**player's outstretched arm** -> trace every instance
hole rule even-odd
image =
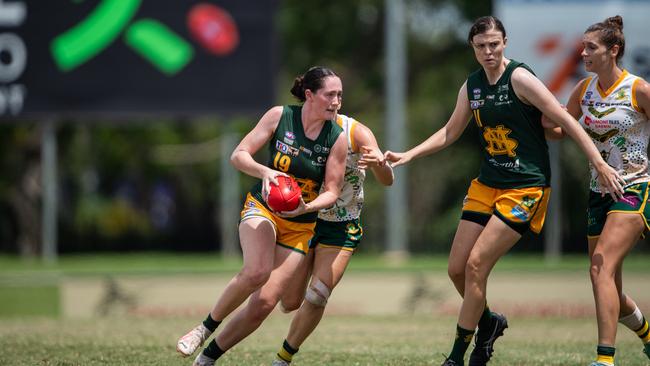
[[[602,192],[609,192],[615,200],[622,196],[623,190],[622,184],[623,180],[617,172],[605,162],[590,138],[571,114],[562,108],[560,104],[542,82],[526,69],[522,68],[516,68],[512,75],[512,83],[514,91],[520,99],[538,108],[541,112],[560,126],[578,145],[583,151],[592,164],[599,173],[599,181]]]
[[[405,152],[398,152],[386,151],[385,158],[393,167],[407,163],[411,160],[418,157],[434,153],[447,147],[458,139],[466,127],[471,117],[471,111],[467,94],[466,81],[460,89],[458,94],[456,106],[450,118],[444,126],[422,143]]]

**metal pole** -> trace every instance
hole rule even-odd
[[[222,256],[227,257],[237,257],[241,254],[239,246],[238,233],[238,220],[241,207],[241,197],[239,177],[239,173],[230,163],[230,155],[240,140],[238,134],[227,132],[222,135],[220,143],[220,162],[221,176],[220,181],[221,185],[220,194],[220,217],[221,239],[221,246]]]
[[[57,170],[57,142],[55,121],[51,120],[47,120],[42,123],[41,157],[42,165],[42,174],[41,181],[43,195],[42,218],[42,257],[45,262],[54,263],[58,260],[57,228],[57,207],[58,203],[57,196],[58,187]]]
[[[552,191],[547,214],[547,219],[544,238],[545,238],[544,247],[544,254],[546,262],[556,262],[561,258],[562,236],[561,217],[562,213],[561,204],[562,200],[561,179],[561,174],[559,160],[560,141],[549,141],[549,148],[550,162],[552,175],[551,182]]]
[[[394,151],[404,151],[406,144],[405,128],[406,70],[405,14],[403,0],[386,0],[385,4],[387,12],[385,28],[386,58],[385,62],[386,66],[386,136],[390,137],[387,141],[387,149]],[[401,166],[395,169],[395,181],[392,187],[386,190],[386,217],[387,243],[385,243],[386,255],[390,257],[402,258],[408,255],[408,236],[406,228],[408,213],[406,206],[408,198],[406,187],[407,170],[405,166]]]

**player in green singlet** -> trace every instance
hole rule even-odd
[[[239,234],[243,255],[243,267],[225,288],[207,318],[177,342],[177,351],[186,357],[194,353],[215,330],[220,323],[247,299],[248,303],[230,319],[223,329],[195,359],[193,366],[212,366],[221,355],[255,330],[273,309],[297,271],[301,267],[309,248],[309,239],[313,237],[318,211],[334,204],[339,196],[345,169],[347,146],[342,130],[334,121],[342,99],[342,82],[332,70],[321,67],[314,67],[295,79],[291,92],[301,102],[301,106],[276,106],[267,111],[254,128],[244,137],[231,156],[232,165],[243,172],[261,180],[248,194],[241,215]],[[290,174],[300,183],[303,194],[299,207],[293,211],[280,213],[273,211],[264,203],[271,184],[277,184],[276,177]],[[252,156],[266,145],[271,153],[266,164],[257,163]]]
[[[616,16],[590,26],[584,33],[582,54],[586,70],[595,74],[579,82],[574,89],[567,104],[568,112],[580,121],[605,159],[625,179],[623,196],[618,202],[601,192],[596,182],[598,172],[592,169],[591,174],[587,228],[589,254],[591,261],[590,272],[596,306],[598,330],[597,360],[591,366],[613,366],[618,321],[635,332],[645,345],[643,351],[650,359],[650,331],[648,322],[632,298],[623,293],[622,267],[624,259],[642,235],[649,231],[650,209],[648,202],[650,178],[648,151],[648,143],[650,136],[650,84],[619,66],[619,60],[624,56],[625,40],[623,32],[623,18]]]
[[[550,173],[547,148],[541,123],[542,112],[561,125],[578,144],[600,173],[599,182],[604,190],[615,195],[621,191],[620,177],[602,158],[578,122],[567,113],[543,84],[525,64],[506,58],[504,54],[507,41],[506,32],[501,22],[493,16],[478,18],[471,28],[468,39],[481,68],[470,75],[459,91],[455,110],[445,126],[419,145],[403,153],[386,152],[385,157],[395,166],[407,163],[414,158],[440,151],[458,139],[470,120],[477,124],[483,157],[479,175],[470,185],[449,257],[448,273],[463,300],[459,315],[453,347],[443,366],[464,365],[464,356],[477,327],[475,346],[469,360],[469,366],[485,365],[492,356],[494,342],[507,327],[507,320],[503,315],[491,312],[486,304],[486,290],[488,276],[499,258],[509,251],[528,229],[538,234],[542,227],[549,196]]]

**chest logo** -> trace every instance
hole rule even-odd
[[[588,106],[588,111],[594,116],[599,119],[612,113],[616,111],[616,108],[614,107],[609,108],[603,111],[598,111],[595,107],[591,106],[589,108]]]
[[[516,155],[515,149],[518,145],[517,141],[508,137],[508,135],[513,131],[501,125],[499,125],[494,128],[486,127],[483,133],[483,137],[487,144],[486,149],[491,156],[502,155],[506,154],[510,157],[515,157]]]
[[[620,130],[616,129],[612,129],[604,133],[600,134],[588,128],[584,129],[590,137],[596,141],[601,142],[599,143],[604,143],[612,137],[618,134]]]

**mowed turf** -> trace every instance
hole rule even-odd
[[[208,257],[147,256],[64,258],[55,266],[25,265],[14,258],[0,258],[0,358],[0,365],[191,365],[192,359],[183,359],[175,351],[176,340],[204,317],[224,285],[238,269],[239,264]],[[447,277],[445,258],[417,258],[401,265],[385,265],[377,258],[355,257],[340,286],[334,292],[323,322],[303,346],[294,360],[293,366],[326,365],[440,365],[453,342],[459,299]],[[585,257],[570,258],[557,263],[546,264],[538,257],[508,257],[495,268],[488,290],[488,298],[493,309],[507,313],[510,327],[498,342],[491,366],[506,365],[588,365],[595,355],[596,329]],[[217,365],[269,365],[286,334],[291,316],[275,311],[259,330],[224,355]],[[626,289],[635,297],[646,314],[650,313],[650,297],[646,281],[647,256],[634,256],[625,270]],[[616,356],[618,366],[650,365],[636,336],[620,325]],[[103,316],[101,304],[109,304]]]
[[[197,320],[176,318],[149,319],[125,317],[78,320],[18,319],[0,321],[0,365],[26,366],[45,365],[191,365],[191,359],[182,359],[174,350],[176,338]],[[453,317],[411,316],[345,316],[333,315],[327,317],[313,335],[301,348],[294,360],[293,366],[320,365],[439,365],[451,344],[455,321]],[[536,319],[510,318],[511,327],[498,342],[492,365],[588,365],[594,354],[595,326],[586,319]],[[219,361],[218,365],[269,365],[283,339],[290,318],[286,315],[274,314],[256,333],[231,350]],[[621,330],[617,355],[618,366],[648,365],[649,361],[641,352],[640,342],[627,331]]]

